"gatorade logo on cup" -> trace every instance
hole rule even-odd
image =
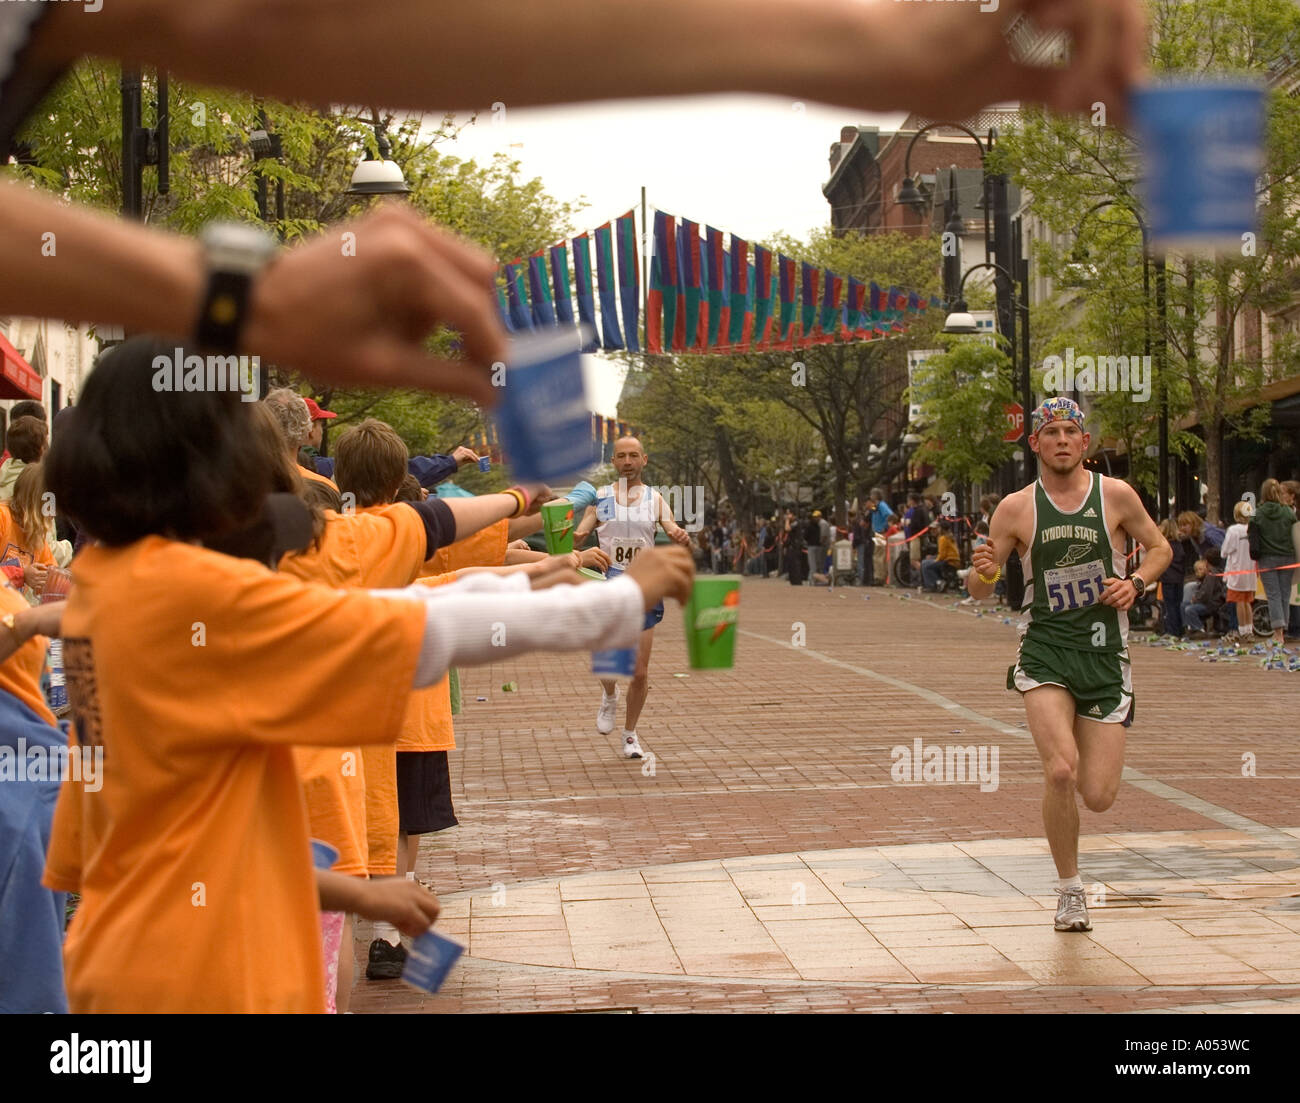
[[[694,623],[694,630],[703,631],[713,628],[714,632],[709,642],[713,642],[720,638],[727,627],[737,624],[738,618],[739,591],[733,591],[724,597],[724,605],[704,608],[698,611]]]

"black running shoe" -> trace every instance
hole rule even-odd
[[[365,975],[368,980],[392,980],[400,978],[407,959],[407,950],[400,944],[395,947],[384,939],[374,939],[369,946],[367,967]]]

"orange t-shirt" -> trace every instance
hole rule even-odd
[[[104,747],[102,789],[93,793],[70,781],[61,789],[45,879],[48,886],[82,892],[64,949],[69,1006],[73,1012],[321,1012],[324,1001],[319,915],[305,811],[291,746],[335,737],[337,744],[391,740],[406,706],[424,633],[425,611],[421,604],[341,592],[273,573],[258,564],[152,535],[124,548],[88,547],[75,562],[73,588],[63,622],[65,667],[78,742]]]
[[[336,483],[330,478],[300,464],[298,466],[300,475],[304,478],[325,484],[337,491],[339,489]]]
[[[52,726],[57,726],[56,718],[50,710],[40,687],[41,676],[45,667],[48,639],[37,635],[19,647],[7,660],[0,664],[0,689],[11,694],[33,710],[40,718]],[[17,590],[0,580],[0,614],[17,613],[30,608],[28,602]]]
[[[451,712],[448,677],[444,677],[440,682],[429,688],[415,691],[411,697],[396,746],[396,752],[412,751],[423,752],[451,750],[455,748],[453,716]],[[440,573],[416,579],[420,585],[437,586],[456,581],[456,571],[469,566],[498,566],[503,564],[508,543],[508,520],[502,520],[462,540],[441,548],[430,562]]]
[[[340,849],[339,872],[363,872],[343,864],[354,865],[360,839],[366,840],[364,869],[372,876],[395,875],[399,821],[396,775],[396,750],[391,741],[359,747],[361,766],[357,776],[342,776],[338,748],[301,747],[295,755],[305,783],[310,821],[315,836]],[[408,586],[423,568],[429,540],[421,516],[406,504],[390,504],[343,514],[325,511],[326,522],[319,547],[284,557],[279,566],[280,572],[342,588],[392,588]],[[329,708],[319,710],[319,723],[334,728],[336,720]],[[396,735],[401,726],[395,725],[390,737]],[[437,685],[420,692],[434,693]]]
[[[31,550],[28,541],[20,529],[12,512],[10,502],[0,503],[0,562],[15,559],[27,566],[33,562],[54,565],[55,561],[48,541],[43,541],[40,550],[34,554]]]

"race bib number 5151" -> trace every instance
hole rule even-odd
[[[1102,560],[1062,568],[1048,569],[1043,573],[1049,612],[1056,613],[1088,607],[1098,602],[1104,589],[1105,569]]]

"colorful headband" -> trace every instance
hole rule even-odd
[[[1047,422],[1059,420],[1074,421],[1083,431],[1085,418],[1082,410],[1072,399],[1062,396],[1054,396],[1043,402],[1032,414],[1032,433],[1037,434]]]

